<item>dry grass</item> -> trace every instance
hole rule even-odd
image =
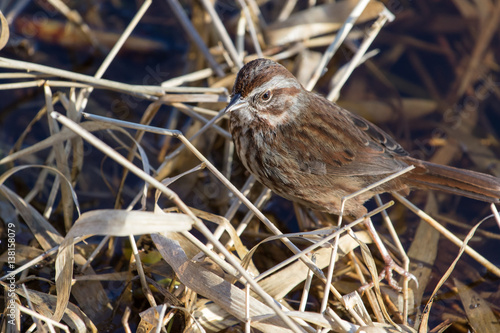
[[[148,21],[147,12],[153,1],[144,1],[121,34],[100,31],[62,1],[48,0],[63,21],[46,21],[38,38],[57,27],[56,42],[69,48],[83,45],[109,51],[94,75],[61,69],[14,57],[0,57],[0,89],[9,94],[37,90],[44,98],[36,100],[39,111],[9,143],[1,143],[0,167],[1,261],[5,264],[0,283],[4,287],[2,331],[49,331],[201,332],[205,331],[354,332],[366,326],[385,332],[461,331],[469,327],[478,332],[498,331],[499,296],[494,283],[500,276],[500,269],[466,244],[475,233],[485,242],[498,238],[498,233],[479,230],[492,221],[489,209],[498,215],[495,207],[468,200],[419,192],[408,200],[395,194],[398,204],[378,198],[369,215],[386,222],[395,245],[394,254],[419,281],[400,280],[403,291],[398,293],[376,279],[381,266],[367,233],[357,228],[358,221],[347,221],[294,207],[298,228],[287,204],[250,178],[236,159],[223,110],[237,71],[246,61],[263,55],[280,61],[296,74],[307,88],[324,94],[341,105],[389,129],[413,155],[448,165],[462,155],[462,166],[500,175],[498,110],[493,108],[500,95],[495,79],[499,67],[495,61],[500,2],[476,1],[422,1],[418,3],[354,1],[313,4],[317,1],[220,1],[215,9],[210,1],[191,2],[183,7],[175,0],[166,1],[192,46],[186,55],[190,72],[155,84],[135,85],[103,78],[109,67],[118,62],[117,53],[122,49],[155,50],[162,43],[130,36],[137,25]],[[21,46],[9,40],[8,31],[26,2],[20,0],[1,16],[0,47],[17,52]],[[103,111],[95,96],[101,91],[131,102],[133,115],[121,117],[108,104]],[[168,129],[157,120],[168,109]],[[36,126],[43,128],[44,139],[33,133]],[[461,260],[464,251],[478,263]],[[478,266],[486,269],[492,274],[481,277]],[[434,219],[453,227],[449,231]],[[449,240],[440,242],[439,232]]]

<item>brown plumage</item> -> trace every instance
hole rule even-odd
[[[257,59],[244,66],[239,72],[234,85],[232,99],[227,108],[230,113],[230,127],[239,157],[246,168],[261,182],[279,195],[314,209],[339,214],[340,201],[342,197],[367,186],[410,165],[414,165],[416,169],[361,195],[347,202],[344,213],[358,218],[367,212],[363,203],[377,193],[398,191],[407,194],[411,188],[431,189],[443,191],[489,202],[500,202],[500,179],[486,174],[430,163],[412,158],[393,138],[372,123],[340,107],[321,96],[306,90],[286,68],[271,60]]]

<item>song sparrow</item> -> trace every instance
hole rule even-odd
[[[500,179],[486,174],[431,163],[412,158],[392,137],[370,122],[342,108],[320,95],[307,91],[285,67],[269,59],[257,59],[246,64],[238,73],[232,93],[232,98],[226,109],[230,114],[230,128],[239,158],[247,169],[262,183],[280,196],[314,209],[339,214],[341,198],[375,182],[410,165],[415,165],[415,169],[346,202],[344,214],[359,218],[367,212],[363,204],[377,193],[397,191],[406,195],[412,187],[439,190],[489,202],[500,202]]]

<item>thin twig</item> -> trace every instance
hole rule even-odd
[[[337,100],[341,89],[354,69],[356,68],[361,61],[363,56],[371,45],[373,41],[387,21],[391,21],[394,19],[394,15],[384,8],[378,19],[372,25],[370,30],[357,51],[352,59],[350,60],[348,65],[343,73],[343,76],[339,80],[335,86],[330,92],[326,98],[332,101]]]
[[[141,19],[151,4],[153,0],[145,0],[142,5],[133,18],[129,24],[121,35],[98,69],[94,77],[100,79],[104,74],[115,57],[121,48]],[[88,97],[92,92],[94,88],[88,88],[81,90],[77,99],[77,109],[79,113],[84,110],[88,101]]]
[[[330,60],[336,52],[353,27],[355,22],[368,4],[370,0],[360,0],[353,10],[336,35],[334,40],[327,49],[324,53],[322,58],[320,62],[317,66],[317,68],[310,80],[306,86],[306,90],[312,90],[321,76],[324,74],[324,69]]]

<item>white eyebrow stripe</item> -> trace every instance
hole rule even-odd
[[[277,75],[279,76],[275,76],[270,80],[261,85],[258,89],[256,89],[255,93],[260,93],[266,90],[273,89],[279,86],[279,88],[288,88],[293,87],[301,89],[300,88],[300,83],[299,83],[293,78],[283,76],[281,75]]]

